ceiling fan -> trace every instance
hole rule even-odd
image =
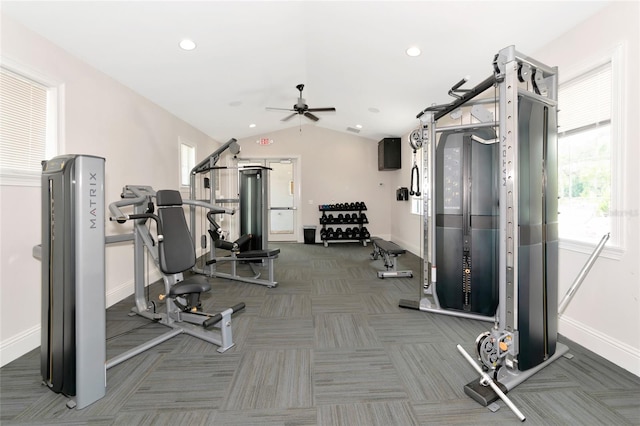
[[[276,108],[268,107],[265,109],[269,110],[292,111],[293,113],[283,118],[281,121],[286,121],[290,119],[296,115],[303,115],[310,119],[317,122],[320,118],[315,115],[311,112],[334,112],[337,110],[333,107],[317,108],[309,108],[304,98],[302,98],[302,92],[305,84],[298,84],[296,87],[300,94],[296,104],[294,105],[292,109],[282,108]]]

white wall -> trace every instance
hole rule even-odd
[[[638,79],[640,72],[639,60],[640,44],[640,4],[636,2],[615,2],[596,15],[536,52],[521,52],[552,66],[558,65],[560,74],[601,55],[621,43],[626,43],[626,103],[622,109],[626,132],[623,172],[624,187],[622,198],[625,203],[620,213],[625,227],[626,246],[619,260],[602,256],[598,259],[576,295],[560,320],[559,330],[561,334],[630,371],[640,376],[640,229],[639,225],[640,207],[640,176],[638,162],[640,155],[639,103],[640,87]],[[419,240],[415,236],[420,224],[410,212],[409,203],[394,203],[393,207],[392,238],[414,253],[420,253]],[[582,267],[589,255],[566,249],[560,249],[559,296],[563,297]],[[403,135],[403,168],[393,174],[392,187],[410,186],[411,152],[408,148],[407,135]]]
[[[320,230],[318,205],[347,202],[364,201],[368,209],[366,213],[370,223],[366,225],[372,235],[389,238],[391,233],[390,224],[391,206],[395,197],[395,190],[390,183],[393,172],[377,170],[377,141],[345,133],[324,129],[310,124],[239,140],[242,158],[273,158],[296,156],[300,157],[301,177],[300,225],[317,225],[316,240],[320,241],[319,234]],[[258,145],[255,141],[259,138],[268,138],[274,141],[269,145]]]
[[[177,188],[179,183],[179,138],[183,137],[196,144],[198,160],[207,155],[219,145],[202,133],[110,78],[99,72],[7,17],[1,16],[2,59],[44,75],[64,86],[63,153],[88,154],[106,157],[106,180],[105,197],[107,203],[118,199],[123,186],[127,184],[147,184],[157,188]],[[4,365],[24,353],[40,345],[40,262],[32,257],[32,247],[40,242],[40,187],[0,186],[1,217],[0,221],[0,364]],[[132,247],[125,245],[107,247],[107,269],[106,282],[107,304],[112,304],[133,292]],[[130,228],[107,222],[106,235],[130,231]]]
[[[621,44],[625,46],[626,67],[625,72],[627,86],[624,90],[626,98],[621,110],[626,134],[621,141],[627,150],[622,155],[623,163],[621,172],[624,180],[622,199],[625,203],[619,211],[625,231],[626,246],[619,260],[601,256],[596,262],[560,321],[560,333],[630,371],[640,376],[640,184],[640,174],[638,164],[640,157],[640,99],[640,83],[638,79],[640,72],[640,2],[614,2],[599,13],[531,55],[545,63],[558,66],[561,79],[563,72],[569,73],[586,63],[592,62]],[[564,295],[589,255],[566,249],[560,249],[560,296]]]

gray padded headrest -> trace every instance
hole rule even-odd
[[[159,190],[156,194],[156,198],[157,206],[161,207],[162,206],[182,206],[182,199],[179,191],[175,190]]]

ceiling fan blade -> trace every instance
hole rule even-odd
[[[287,116],[280,120],[283,121],[287,121],[297,115],[299,114],[295,112]]]
[[[324,108],[310,108],[306,111],[317,112],[334,112],[337,110],[333,107],[326,107]]]
[[[266,110],[275,111],[295,111],[295,110],[288,108],[280,108],[270,107],[266,107]]]
[[[305,112],[304,115],[308,118],[314,121],[318,121],[319,119],[318,117],[314,115],[309,112]]]

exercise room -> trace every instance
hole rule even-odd
[[[636,1],[112,1],[0,1],[0,420],[1,424],[210,425],[430,425],[435,424],[640,425],[640,171],[636,163],[640,155],[640,3]]]

